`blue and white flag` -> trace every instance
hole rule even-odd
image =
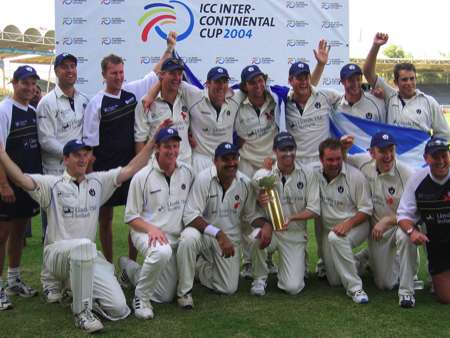
[[[412,167],[420,168],[425,166],[423,155],[425,144],[430,139],[430,135],[424,131],[416,129],[395,126],[371,121],[344,113],[334,113],[330,115],[330,129],[333,137],[339,138],[346,134],[351,135],[355,138],[353,147],[348,151],[351,154],[366,152],[369,147],[372,136],[379,131],[386,132],[394,136],[397,144],[396,149],[398,159]]]

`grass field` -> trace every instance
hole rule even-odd
[[[97,335],[104,337],[297,337],[439,337],[450,336],[450,306],[439,305],[427,289],[417,292],[417,306],[413,309],[400,309],[396,291],[380,291],[375,288],[370,276],[364,278],[365,288],[370,298],[370,303],[366,305],[356,305],[345,294],[343,288],[330,288],[325,281],[319,280],[312,274],[305,289],[298,296],[289,296],[277,289],[275,277],[270,278],[267,296],[260,298],[249,295],[250,281],[241,280],[239,290],[234,296],[222,296],[214,294],[199,285],[195,286],[193,292],[196,307],[192,312],[179,309],[175,303],[165,304],[154,304],[156,316],[154,320],[146,321],[137,320],[133,315],[126,319],[118,322],[104,322],[106,329]],[[14,309],[0,312],[0,337],[80,337],[86,335],[74,327],[70,308],[57,304],[45,304],[41,298],[24,299],[13,297]],[[24,279],[35,287],[39,288],[39,274],[42,256],[42,249],[40,241],[40,220],[36,217],[33,221],[33,237],[27,240],[22,266]],[[118,208],[115,216],[114,237],[115,258],[127,252],[126,241],[127,227],[121,223],[123,210]],[[309,252],[311,257],[310,272],[316,261],[313,230],[310,231]],[[426,280],[424,259],[422,260],[420,277]],[[131,301],[132,293],[127,292],[127,299]]]

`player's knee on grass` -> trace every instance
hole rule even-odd
[[[291,295],[295,295],[301,292],[305,286],[305,281],[301,277],[299,280],[295,280],[292,278],[287,280],[278,282],[278,287],[285,292]]]
[[[108,319],[114,321],[126,318],[130,313],[131,312],[126,302],[125,296],[122,293],[114,295],[112,298],[109,304],[101,304],[101,307],[106,314]]]

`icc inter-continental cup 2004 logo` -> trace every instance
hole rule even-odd
[[[138,21],[139,26],[145,25],[141,33],[141,40],[145,43],[148,39],[149,34],[153,27],[157,35],[165,41],[167,38],[167,32],[161,28],[163,26],[177,23],[177,17],[179,18],[183,11],[185,11],[189,17],[189,22],[185,31],[177,34],[177,41],[181,41],[187,38],[192,33],[194,25],[194,16],[191,9],[187,5],[180,1],[176,0],[169,0],[168,3],[164,3],[160,2],[156,3],[151,3],[143,7],[146,12],[145,12]]]

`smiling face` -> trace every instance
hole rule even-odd
[[[178,157],[180,148],[180,142],[176,139],[170,139],[161,143],[156,145],[155,154],[159,165],[161,169],[166,170],[172,168],[176,165],[176,161]]]
[[[279,148],[275,148],[274,151],[275,154],[278,167],[283,173],[290,173],[294,168],[295,164],[296,152],[296,148],[293,146],[284,146],[286,147]]]
[[[102,74],[105,81],[106,87],[106,92],[117,95],[120,91],[122,87],[124,80],[124,63],[118,63],[116,64],[109,62],[105,70]]]
[[[264,75],[258,75],[245,82],[245,89],[250,100],[253,98],[263,98],[265,94],[266,81],[265,80]]]
[[[77,67],[76,63],[72,60],[68,59],[64,59],[55,69],[55,74],[58,79],[58,83],[61,88],[66,88],[74,86],[77,80]]]
[[[391,145],[383,148],[373,147],[369,149],[372,158],[375,160],[377,168],[381,173],[385,173],[390,171],[393,167],[395,162],[395,145]]]
[[[229,181],[235,178],[238,169],[239,159],[239,154],[226,154],[228,155],[220,156],[216,157],[214,161],[217,171],[218,177],[224,180]]]
[[[295,96],[298,96],[303,97],[307,96],[309,97],[311,93],[311,81],[310,83],[311,78],[309,73],[303,73],[298,75],[292,76],[289,77],[289,83],[291,86],[293,90]]]
[[[162,92],[171,92],[178,91],[180,85],[182,80],[183,71],[181,70],[175,70],[171,71],[165,71],[161,72],[160,76],[161,82]]]
[[[450,161],[449,151],[445,150],[440,150],[430,154],[425,154],[424,157],[427,164],[429,165],[431,173],[434,177],[440,180],[445,179],[449,172],[449,159]]]
[[[338,176],[342,169],[343,159],[342,149],[333,149],[327,148],[323,150],[323,154],[320,158],[323,167],[323,171],[326,177],[331,180]]]
[[[64,155],[64,163],[70,176],[77,178],[83,177],[86,173],[87,168],[90,159],[92,155],[92,151],[87,149],[80,149],[80,150],[72,152],[68,155]]]
[[[362,83],[362,75],[358,74],[354,74],[349,77],[341,81],[345,91],[345,96],[348,98],[354,99],[356,98],[360,98],[362,91],[361,87]]]
[[[220,107],[225,102],[225,98],[229,87],[229,83],[228,78],[224,77],[217,80],[211,80],[207,81],[208,93],[209,98],[214,105]]]
[[[398,79],[394,81],[398,88],[400,96],[405,99],[407,99],[411,98],[415,95],[416,91],[416,75],[414,71],[410,70],[400,70],[398,74]]]
[[[18,102],[26,106],[34,96],[36,91],[36,81],[37,81],[35,77],[28,77],[21,80],[13,80],[12,83],[14,91],[13,98]]]

